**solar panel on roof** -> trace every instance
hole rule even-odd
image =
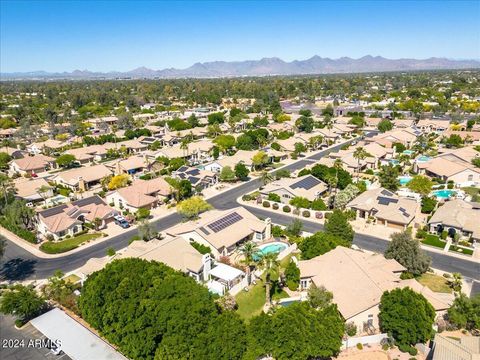
[[[197,169],[193,169],[188,172],[190,175],[197,175],[201,172]]]
[[[201,227],[200,230],[204,232],[205,234],[209,235],[210,234],[205,227]]]
[[[398,209],[402,212],[405,212],[407,210],[405,208],[401,207]]]
[[[389,196],[393,196],[393,193],[392,193],[387,190],[382,190],[381,193],[382,195]]]
[[[303,179],[291,185],[290,187],[294,189],[297,188],[303,188],[306,190],[308,190],[316,186],[322,182],[316,178],[312,176],[310,176],[308,177]]]
[[[212,231],[216,233],[226,228],[243,219],[243,217],[236,212],[232,212],[234,213],[229,214],[222,218],[215,221],[210,224],[206,226],[212,230]]]
[[[196,177],[190,176],[189,175],[188,180],[189,182],[193,184],[196,184],[200,179]]]
[[[377,200],[380,205],[387,205],[387,206],[391,203],[397,203],[398,201],[397,199],[393,199],[384,197],[377,197]]]

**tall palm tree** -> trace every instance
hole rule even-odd
[[[2,191],[4,196],[5,204],[7,204],[8,200],[8,194],[13,188],[13,182],[10,177],[6,176],[8,175],[0,174],[0,187]]]
[[[358,160],[357,161],[358,166],[357,169],[357,182],[358,182],[360,171],[360,161],[365,159],[368,155],[368,154],[363,147],[357,147],[353,154],[353,157]]]
[[[261,174],[261,181],[263,185],[264,186],[273,180],[273,176],[268,172],[267,171],[263,171]]]
[[[185,158],[186,153],[188,156],[189,144],[190,142],[188,138],[184,138],[181,142],[180,146],[181,147],[179,148],[183,150],[183,154]]]
[[[279,262],[277,259],[278,254],[274,253],[269,253],[262,256],[260,260],[260,265],[263,270],[264,268],[265,280],[266,301],[266,305],[271,305],[271,300],[270,293],[272,281],[278,280],[279,276]]]
[[[247,276],[248,284],[252,283],[251,282],[251,273],[252,267],[255,263],[254,256],[258,251],[258,248],[256,244],[252,241],[247,241],[240,249],[240,253],[242,254],[244,258],[243,262],[247,265]]]

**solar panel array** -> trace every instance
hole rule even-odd
[[[199,229],[205,233],[205,234],[209,235],[210,234],[207,230],[207,229],[204,228],[206,227],[202,227]]]
[[[206,226],[209,228],[215,233],[216,233],[222,230],[243,219],[243,217],[236,212],[232,212],[234,213],[229,214],[224,217],[209,224]]]
[[[308,190],[316,186],[322,182],[316,178],[312,176],[309,176],[295,183],[290,186],[292,189],[299,188],[303,188],[306,190]]]
[[[387,196],[394,196],[392,195],[394,194],[389,191],[384,189],[384,190],[381,191],[381,194]]]
[[[379,196],[378,198],[377,196],[377,200],[380,205],[387,205],[387,206],[391,203],[397,203],[398,201],[397,199],[393,199]]]

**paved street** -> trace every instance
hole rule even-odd
[[[53,259],[45,259],[39,258],[9,241],[1,264],[0,277],[9,281],[43,279],[49,277],[57,270],[68,272],[81,266],[89,259],[93,257],[102,257],[106,255],[107,249],[111,247],[117,250],[127,247],[129,239],[137,233],[136,228],[124,232],[108,240],[75,253],[64,257]],[[444,271],[461,273],[465,276],[480,281],[480,264],[475,262],[433,252],[427,251],[432,258],[434,267]],[[253,179],[239,186],[228,190],[208,200],[216,209],[227,209],[238,206],[236,199],[244,194],[257,189],[261,184],[260,179]],[[389,242],[383,239],[358,233],[353,241],[356,245],[367,250],[383,252]],[[338,150],[342,145],[338,145],[330,149],[325,150],[286,166],[285,169],[292,171],[298,170],[312,164],[312,159],[317,160],[332,151]],[[253,213],[262,218],[271,217],[273,222],[285,225],[291,223],[292,218],[281,214],[275,214],[256,208],[249,208]],[[153,223],[158,231],[162,231],[180,222],[182,217],[175,213],[158,220]],[[321,225],[303,219],[305,231],[314,232],[320,230]]]

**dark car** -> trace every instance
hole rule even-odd
[[[129,228],[130,226],[129,222],[124,218],[122,217],[116,217],[114,218],[115,224],[116,224],[123,228]]]

